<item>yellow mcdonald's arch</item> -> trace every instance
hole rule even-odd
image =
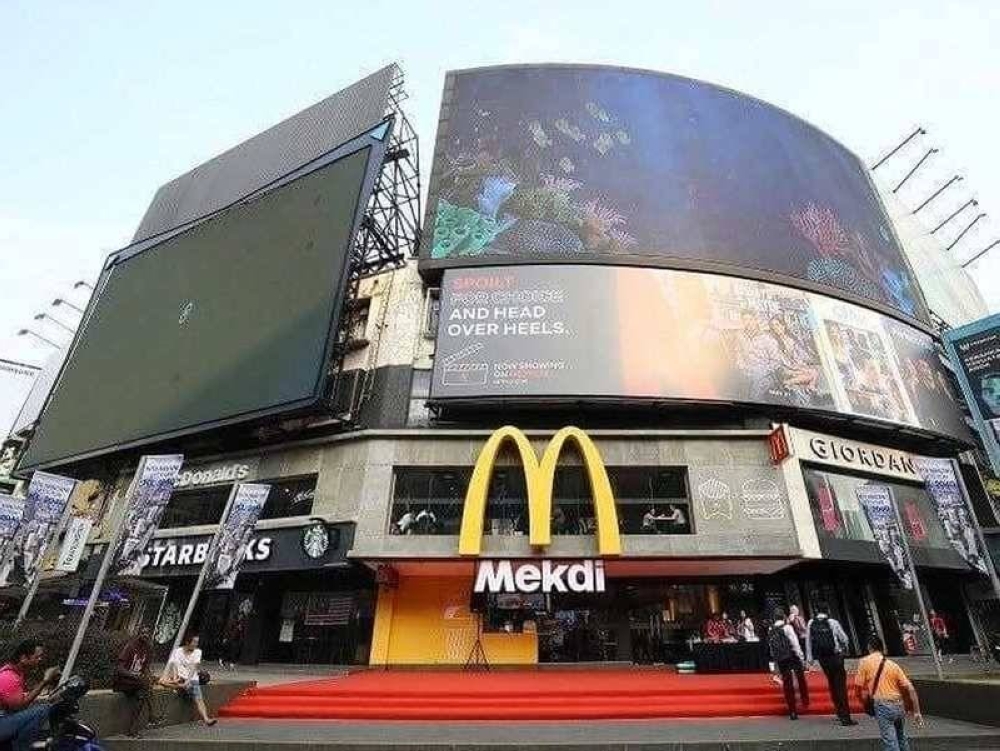
[[[532,546],[543,547],[550,544],[553,484],[558,461],[567,442],[573,442],[581,454],[587,471],[596,518],[598,551],[601,555],[618,555],[622,552],[615,500],[603,461],[597,448],[588,435],[577,427],[565,427],[556,433],[547,446],[539,463],[534,450],[523,431],[513,426],[505,426],[496,430],[486,442],[476,462],[466,495],[460,534],[459,551],[460,555],[480,555],[488,493],[497,455],[505,443],[510,442],[517,450],[525,475],[529,516],[529,541]]]

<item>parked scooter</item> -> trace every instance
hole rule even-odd
[[[89,685],[85,679],[75,674],[54,689],[46,701],[52,705],[49,714],[49,731],[33,743],[32,748],[41,751],[104,751],[97,741],[96,731],[78,720],[76,716],[79,711],[79,701],[89,690]],[[10,751],[11,745],[10,741],[0,741],[0,751]]]

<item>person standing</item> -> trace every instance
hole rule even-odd
[[[860,700],[877,721],[884,751],[909,751],[909,744],[905,732],[905,719],[908,705],[919,728],[923,723],[917,692],[900,666],[885,656],[883,640],[875,634],[868,639],[868,655],[859,662],[855,683],[855,689]]]
[[[791,605],[789,609],[788,622],[794,630],[797,639],[801,650],[804,654],[805,649],[806,633],[806,621],[802,616],[797,605]]]
[[[798,684],[803,709],[808,709],[810,703],[804,667],[804,655],[793,627],[786,619],[784,611],[778,608],[775,612],[775,619],[768,635],[768,645],[770,653],[780,675],[785,699],[790,720],[797,720],[798,716],[793,678]]]
[[[149,724],[155,726],[163,720],[155,714],[153,702],[153,688],[155,681],[151,675],[151,664],[152,650],[151,629],[147,626],[143,626],[138,635],[128,641],[118,655],[112,680],[112,688],[115,692],[124,694],[134,705],[127,732],[130,737],[138,737],[143,728],[141,723],[143,708],[148,710]]]
[[[201,719],[205,725],[210,726],[216,724],[217,720],[209,717],[202,693],[201,686],[202,680],[199,670],[202,657],[202,651],[198,646],[200,638],[196,635],[189,635],[180,647],[174,650],[170,656],[167,667],[165,678],[162,682],[166,687],[173,688],[192,700]]]
[[[937,649],[939,656],[944,657],[950,651],[949,646],[950,635],[947,623],[943,616],[932,609],[929,614],[930,625],[935,647]],[[949,662],[953,662],[954,658],[949,656]]]
[[[9,662],[0,667],[0,741],[9,741],[13,751],[28,751],[39,729],[47,719],[52,707],[48,702],[35,702],[43,691],[56,685],[59,678],[59,669],[51,668],[45,671],[42,681],[32,689],[27,688],[27,676],[42,664],[45,654],[44,648],[39,640],[29,639],[18,644],[13,650]]]
[[[844,664],[844,657],[849,645],[848,638],[840,622],[829,616],[827,607],[823,602],[817,605],[816,616],[808,622],[806,632],[806,662],[808,666],[817,661],[826,677],[838,719],[842,725],[851,726],[858,724],[851,717],[848,695],[846,670]]]

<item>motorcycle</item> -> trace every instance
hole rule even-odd
[[[40,751],[104,751],[97,741],[97,735],[95,730],[77,719],[79,708],[79,700],[89,692],[89,685],[85,679],[75,674],[53,690],[46,701],[51,704],[48,720],[49,731],[34,742],[30,748]],[[0,742],[0,751],[11,751],[11,744],[9,740]]]

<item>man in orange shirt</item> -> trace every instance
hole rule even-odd
[[[910,751],[904,725],[907,707],[911,708],[916,725],[922,728],[923,722],[917,692],[904,672],[897,663],[884,656],[884,645],[880,637],[873,635],[868,640],[869,655],[859,661],[855,682],[855,688],[863,705],[870,696],[873,700],[873,709],[885,751]]]

